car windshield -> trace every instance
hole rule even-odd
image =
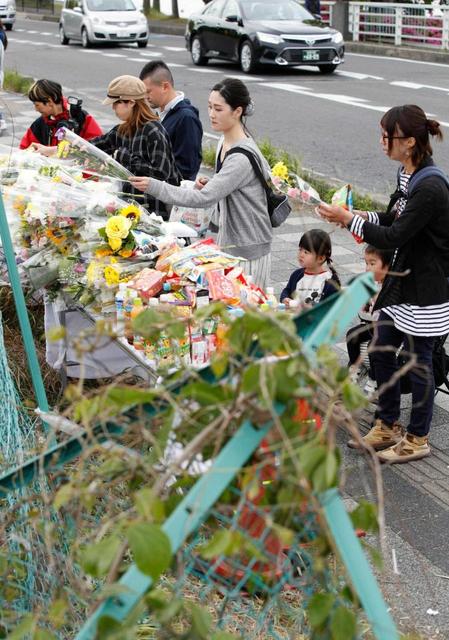
[[[91,11],[99,12],[120,11],[135,11],[136,8],[132,0],[87,0],[87,8]]]
[[[310,13],[294,0],[258,0],[250,1],[244,0],[241,4],[243,12],[243,17],[252,20],[261,20],[265,21],[270,20],[297,20],[304,21],[314,19]]]

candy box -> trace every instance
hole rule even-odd
[[[192,365],[196,367],[201,366],[207,364],[209,358],[208,347],[208,343],[206,339],[200,335],[196,337],[192,337],[191,344],[191,359]]]
[[[135,276],[129,286],[138,292],[141,298],[148,299],[153,297],[162,290],[166,275],[157,270],[145,268]]]
[[[227,278],[221,271],[215,270],[207,273],[207,279],[209,287],[209,291],[210,299],[215,301],[220,300],[224,301],[230,304],[235,304],[239,302],[240,298],[240,293],[238,284],[234,281]]]

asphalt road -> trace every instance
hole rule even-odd
[[[172,68],[177,86],[199,108],[205,131],[210,131],[207,114],[207,98],[210,88],[224,76],[236,75],[249,83],[257,111],[248,123],[255,138],[268,138],[274,143],[300,156],[304,166],[329,177],[338,178],[377,195],[390,194],[397,170],[382,153],[379,142],[379,119],[386,109],[397,104],[416,103],[442,122],[449,140],[449,75],[447,65],[347,53],[345,64],[333,76],[323,76],[314,68],[279,69],[263,68],[256,76],[244,76],[237,66],[217,61],[205,67],[195,67],[191,61],[182,37],[153,34],[148,49],[140,50],[135,45],[82,50],[80,44],[59,45],[57,23],[24,20],[16,22],[16,29],[8,34],[9,42],[6,58],[6,66],[23,74],[54,79],[84,98],[86,107],[100,114],[105,128],[114,122],[110,107],[102,107],[101,102],[109,80],[120,74],[138,74],[145,61],[161,56]],[[449,172],[449,144],[448,140],[435,144],[435,158],[442,168]]]

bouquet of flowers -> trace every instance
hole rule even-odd
[[[68,159],[74,165],[81,169],[85,173],[126,181],[132,174],[124,167],[110,156],[63,126],[59,131],[60,141],[57,154],[59,159]]]
[[[278,162],[271,168],[271,179],[275,188],[289,197],[306,205],[315,206],[319,205],[322,201],[318,193],[315,189],[299,176],[293,173],[289,172],[288,167],[282,162]]]

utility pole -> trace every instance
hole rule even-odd
[[[172,16],[175,18],[179,18],[178,0],[172,0],[171,5],[172,3]]]

